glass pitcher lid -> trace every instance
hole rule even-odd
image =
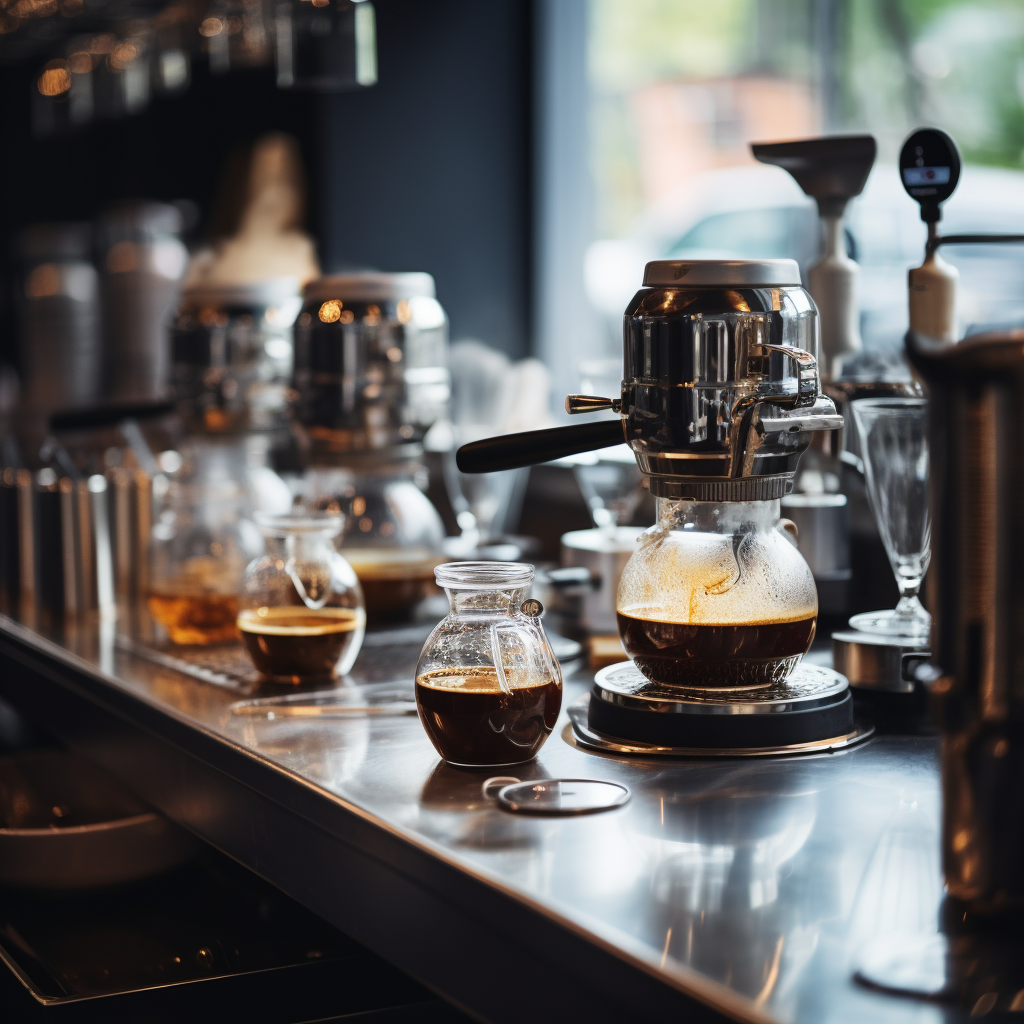
[[[482,788],[484,795],[495,799],[501,809],[514,813],[541,815],[568,816],[601,812],[624,805],[630,798],[630,791],[620,784],[597,780],[577,779],[551,779],[524,781],[508,776],[499,776],[485,781]]]

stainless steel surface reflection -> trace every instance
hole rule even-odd
[[[757,762],[616,758],[576,748],[565,740],[566,711],[539,757],[519,778],[586,778],[620,783],[632,793],[625,807],[577,819],[506,814],[480,792],[488,773],[461,771],[442,765],[416,718],[396,715],[276,717],[231,712],[245,694],[200,682],[95,641],[44,639],[0,617],[0,694],[47,720],[56,733],[99,761],[156,806],[221,847],[393,962],[489,1021],[565,1021],[569,1005],[590,1024],[596,1021],[722,1020],[814,1022],[934,1022],[956,1019],[952,1011],[881,994],[853,984],[851,965],[864,942],[928,918],[938,911],[938,768],[933,738],[879,736],[845,752]],[[352,674],[362,693],[407,691],[425,629],[395,632],[393,642],[368,642]],[[520,987],[495,984],[494,962],[532,981]],[[565,706],[593,684],[582,672],[568,678]],[[903,904],[895,908],[889,892],[903,892]]]
[[[822,920],[836,915],[835,897],[826,890],[800,901],[799,908],[788,898],[797,869],[827,876],[834,864],[810,864],[802,855],[818,817],[819,791],[825,780],[783,767],[744,764],[726,769],[700,789],[682,792],[669,780],[649,792],[658,800],[658,819],[645,821],[634,841],[644,856],[644,871],[639,884],[648,908],[643,931],[663,936],[662,956],[683,962],[705,974],[722,978],[758,1006],[783,1003],[792,1017],[792,988],[814,953]]]

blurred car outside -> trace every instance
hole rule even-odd
[[[609,345],[618,346],[622,313],[641,283],[645,262],[661,259],[726,259],[795,258],[804,274],[820,253],[821,231],[814,202],[804,194],[788,173],[776,167],[757,165],[717,169],[698,175],[651,204],[622,239],[595,241],[586,252],[584,274],[588,297],[606,325]],[[899,351],[907,326],[907,270],[923,261],[926,231],[917,206],[903,191],[895,166],[880,164],[875,167],[862,194],[849,204],[846,220],[848,253],[861,267],[861,328],[865,349],[883,354]],[[961,276],[959,319],[962,333],[971,333],[983,326],[1024,324],[1024,246],[1004,245],[943,246],[941,256],[959,269]],[[1024,233],[1024,172],[967,164],[957,191],[945,205],[941,233]]]

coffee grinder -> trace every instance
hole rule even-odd
[[[938,248],[950,244],[987,244],[1024,241],[1024,235],[940,235],[939,228],[942,212],[941,205],[955,192],[961,173],[961,158],[954,139],[939,129],[918,129],[905,140],[899,159],[901,183],[910,197],[919,204],[928,231],[923,264],[908,271],[908,299],[910,334],[944,344],[955,343],[960,335],[957,319],[957,292],[959,277],[957,269],[941,259]],[[866,616],[855,616],[849,629],[832,634],[833,663],[878,710],[902,715],[923,709],[924,695],[916,679],[919,667],[928,661],[930,644],[927,635],[896,635],[859,626],[857,620]],[[850,398],[875,397],[873,393],[861,389]]]
[[[822,394],[818,372],[819,311],[800,283],[799,267],[793,260],[679,261],[649,262],[642,286],[624,314],[624,372],[619,397],[569,396],[565,408],[573,414],[611,408],[619,419],[482,440],[461,448],[457,458],[462,472],[485,472],[531,464],[626,441],[658,506],[658,524],[645,533],[622,575],[617,598],[618,631],[631,661],[600,670],[590,696],[571,710],[579,744],[619,753],[726,755],[759,755],[833,749],[856,742],[868,733],[855,723],[847,680],[837,672],[800,662],[813,640],[818,605],[812,575],[780,518],[779,500],[791,489],[798,462],[814,433],[843,425],[831,399]]]

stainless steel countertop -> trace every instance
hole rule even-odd
[[[575,747],[564,708],[593,679],[582,671],[569,676],[560,723],[532,766],[512,772],[522,778],[568,777],[604,779],[628,785],[633,799],[622,809],[586,817],[548,820],[507,814],[482,797],[479,784],[488,773],[461,772],[442,765],[415,716],[284,720],[233,714],[229,705],[258,694],[201,682],[118,649],[110,626],[43,635],[0,615],[0,693],[114,772],[155,805],[483,1020],[652,1020],[689,1011],[687,1018],[827,1022],[932,1022],[958,1018],[939,1006],[874,993],[851,981],[851,958],[867,940],[894,930],[928,930],[936,921],[940,897],[937,743],[928,737],[878,736],[845,752],[774,760],[683,761],[618,759]],[[370,635],[352,677],[369,688],[396,681],[412,693],[412,671],[425,628]]]

